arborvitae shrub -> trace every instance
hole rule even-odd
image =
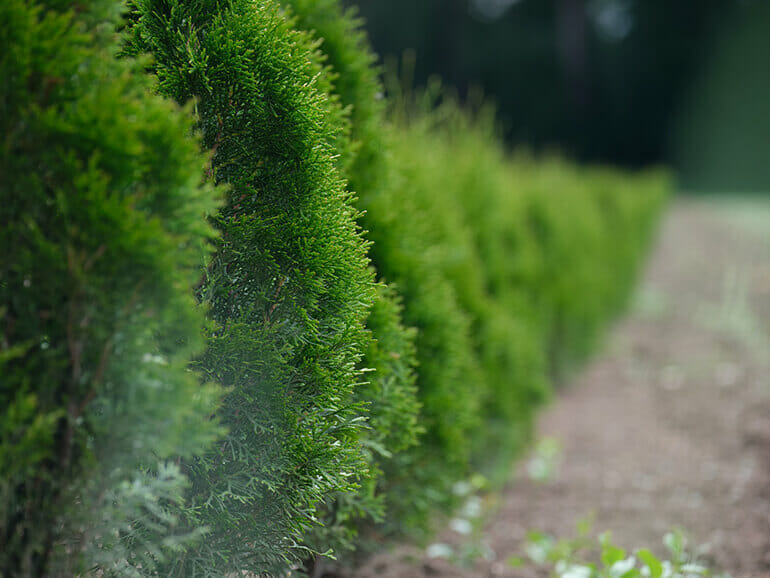
[[[536,331],[525,303],[515,297],[513,283],[493,284],[499,264],[488,260],[497,256],[505,260],[514,260],[529,248],[524,244],[500,254],[506,239],[515,233],[506,229],[515,225],[515,213],[506,213],[502,202],[511,183],[505,177],[505,158],[493,133],[469,121],[462,112],[447,105],[436,112],[399,110],[396,120],[393,154],[399,166],[407,167],[412,194],[430,217],[435,240],[434,261],[457,295],[458,305],[470,324],[468,347],[479,368],[475,391],[478,420],[485,425],[464,432],[470,452],[466,458],[475,468],[504,479],[512,458],[522,449],[528,439],[532,416],[545,394],[544,362]],[[490,242],[499,255],[485,255],[484,235],[494,234]]]
[[[533,297],[533,310],[537,313],[548,358],[551,377],[558,382],[578,363],[594,350],[606,325],[622,308],[631,292],[652,230],[669,186],[666,174],[654,171],[638,174],[631,174],[609,169],[576,166],[556,158],[536,160],[525,155],[518,155],[509,166],[512,174],[518,179],[517,187],[525,199],[526,225],[538,249],[541,266],[525,291]]]
[[[374,521],[382,522],[397,495],[388,490],[391,475],[401,477],[405,473],[398,463],[396,456],[414,446],[422,429],[418,423],[420,409],[415,382],[416,351],[414,346],[415,330],[403,326],[401,299],[395,286],[383,286],[378,292],[367,322],[373,340],[361,364],[367,369],[366,382],[357,393],[369,416],[369,426],[362,435],[362,443],[367,450],[372,476],[356,495],[347,494],[338,496],[335,503],[328,506],[323,537],[313,537],[334,546],[351,546],[350,540],[360,525],[369,526]],[[358,202],[365,206],[368,198],[384,194],[392,184],[391,169],[383,159],[385,144],[381,136],[384,113],[384,101],[372,54],[352,9],[344,12],[335,0],[310,1],[290,0],[283,3],[291,7],[297,26],[315,35],[333,73],[333,90],[350,113],[352,145],[339,152],[344,161],[349,189],[365,199]],[[400,508],[411,507],[411,496],[405,495]],[[337,534],[338,539],[329,541],[330,534]]]
[[[534,159],[526,154],[505,155],[494,132],[492,115],[483,109],[474,115],[462,111],[450,100],[433,112],[416,114],[416,120],[407,116],[405,144],[396,148],[413,159],[419,148],[431,152],[423,157],[446,171],[433,170],[436,175],[435,189],[460,203],[485,270],[486,286],[491,299],[503,305],[532,335],[531,341],[546,355],[552,379],[590,352],[607,321],[619,311],[630,292],[651,231],[669,185],[664,173],[653,171],[636,175],[608,169],[576,166],[557,158]],[[543,371],[542,361],[529,357]],[[490,398],[497,405],[498,391]]]
[[[151,83],[139,65],[130,60],[116,61],[114,24],[121,5],[113,0],[86,3],[9,0],[0,3],[0,129],[5,139],[0,151],[0,573],[4,576],[61,576],[99,567],[107,575],[145,575],[186,537],[176,533],[174,511],[186,482],[176,464],[165,460],[201,452],[219,432],[212,416],[217,394],[188,369],[190,355],[200,352],[203,317],[190,288],[200,276],[205,240],[214,236],[203,215],[216,209],[212,188],[200,185],[205,159],[199,154],[187,113],[151,94]]]
[[[364,324],[375,290],[351,198],[336,167],[346,124],[343,111],[327,93],[328,85],[315,46],[306,34],[294,31],[273,2],[245,0],[205,3],[153,0],[137,0],[131,18],[131,45],[153,55],[162,92],[182,102],[193,99],[205,148],[213,151],[211,173],[217,182],[229,184],[228,205],[213,219],[222,236],[198,293],[210,306],[215,325],[208,335],[208,350],[199,363],[206,375],[229,388],[219,415],[231,434],[204,458],[188,463],[192,484],[189,523],[212,529],[204,544],[184,555],[171,570],[177,574],[280,571],[307,553],[301,539],[316,523],[317,506],[336,492],[353,490],[358,480],[366,483],[368,472],[359,437],[365,424],[355,387],[363,378],[356,370],[369,339]]]
[[[628,292],[666,184],[657,177],[636,177],[594,169],[579,169],[560,160],[535,161],[520,156],[511,160],[501,144],[488,108],[470,115],[449,100],[437,109],[409,97],[397,103],[386,121],[382,89],[359,22],[335,0],[286,0],[297,14],[299,26],[314,32],[337,77],[334,88],[343,104],[351,107],[351,131],[358,154],[349,169],[350,182],[366,212],[361,221],[373,243],[371,254],[379,275],[396,283],[404,299],[404,320],[417,328],[418,388],[423,409],[420,422],[426,429],[420,445],[382,461],[385,473],[378,482],[388,508],[385,527],[394,531],[424,527],[433,510],[452,503],[451,485],[475,467],[492,475],[498,483],[506,478],[511,459],[519,455],[529,438],[533,413],[548,394],[548,384],[591,350],[604,324],[616,313]]]
[[[620,309],[629,294],[668,184],[661,173],[633,175],[605,169],[581,168],[557,159],[534,160],[521,155],[511,158],[504,151],[494,129],[494,116],[485,108],[473,113],[462,110],[450,98],[434,109],[432,96],[406,98],[395,110],[392,155],[395,165],[406,168],[415,204],[430,214],[437,248],[434,261],[456,293],[460,307],[470,320],[473,349],[483,374],[479,391],[479,414],[486,427],[470,430],[473,465],[503,482],[511,461],[527,442],[534,411],[546,397],[549,381],[558,380],[592,350],[606,324]]]
[[[418,443],[418,436],[422,429],[418,421],[420,408],[415,389],[415,330],[403,326],[401,317],[402,307],[400,297],[391,286],[381,285],[366,322],[372,337],[362,363],[366,370],[363,381],[356,390],[355,399],[361,403],[361,416],[367,417],[366,428],[359,436],[369,470],[369,476],[361,481],[361,487],[355,492],[338,493],[328,499],[321,516],[322,525],[305,536],[305,541],[317,551],[332,548],[338,556],[346,554],[345,550],[366,551],[369,535],[358,532],[362,528],[370,528],[383,522],[395,497],[389,485],[399,468],[399,459]]]
[[[344,11],[336,0],[309,1],[289,0],[302,28],[313,31],[337,76],[335,90],[343,104],[351,107],[351,133],[355,143],[356,156],[348,171],[350,186],[358,195],[360,207],[366,211],[360,220],[373,244],[370,254],[379,276],[394,283],[403,298],[405,324],[416,327],[417,378],[418,398],[423,407],[418,423],[424,430],[419,445],[396,452],[376,462],[383,472],[377,489],[385,498],[385,529],[396,532],[425,530],[434,510],[445,509],[453,500],[451,485],[468,474],[471,432],[481,426],[476,409],[482,380],[472,348],[471,321],[458,302],[458,293],[439,266],[443,237],[435,229],[444,213],[433,215],[434,207],[415,191],[413,170],[419,171],[419,157],[404,165],[393,161],[399,141],[388,126],[382,87],[367,40],[352,10]],[[372,410],[395,403],[393,399],[384,398],[373,402]]]
[[[375,57],[371,50],[360,20],[356,16],[355,8],[343,9],[337,0],[282,0],[283,4],[290,6],[298,27],[313,33],[320,43],[319,47],[335,75],[333,82],[333,90],[344,106],[349,106],[354,157],[348,172],[351,189],[359,194],[365,205],[367,196],[383,194],[383,189],[388,187],[388,167],[382,158],[388,154],[382,141],[382,128],[386,105]]]

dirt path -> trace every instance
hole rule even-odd
[[[451,547],[455,554],[474,548],[482,555],[466,556],[464,566],[407,546],[373,557],[355,576],[415,577],[432,576],[502,577],[527,575],[525,570],[511,568],[504,560],[520,551],[528,530],[539,530],[561,537],[574,537],[576,521],[593,513],[595,533],[610,529],[617,544],[630,548],[648,547],[660,553],[661,536],[673,528],[682,528],[697,544],[710,544],[709,562],[735,576],[770,576],[770,300],[770,202],[679,200],[672,205],[662,226],[660,238],[631,313],[611,332],[603,353],[560,395],[540,420],[540,435],[556,439],[563,449],[559,468],[549,481],[534,482],[522,467],[495,504],[487,504],[489,513],[482,530],[468,536],[449,529],[436,540]]]

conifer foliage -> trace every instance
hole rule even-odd
[[[162,93],[184,103],[194,98],[199,129],[213,156],[210,171],[216,182],[228,184],[227,206],[213,219],[221,234],[216,253],[199,288],[200,299],[209,304],[215,325],[208,335],[208,350],[198,364],[208,377],[229,388],[219,415],[231,433],[203,458],[189,463],[192,484],[189,524],[209,526],[211,532],[204,543],[181,558],[174,570],[181,575],[249,570],[259,572],[284,569],[288,561],[304,555],[300,539],[314,525],[315,507],[333,491],[348,491],[367,470],[358,439],[363,420],[353,396],[358,364],[369,339],[364,324],[375,289],[351,200],[336,166],[337,147],[344,139],[345,119],[341,108],[329,97],[323,68],[308,35],[293,30],[278,7],[270,1],[195,2],[144,0],[134,2],[132,47],[152,54]]]
[[[452,484],[479,469],[499,483],[505,480],[511,464],[528,442],[534,412],[548,395],[549,385],[590,352],[608,318],[616,314],[628,294],[667,186],[659,174],[637,176],[577,167],[559,160],[532,161],[508,156],[496,132],[494,113],[487,105],[466,111],[436,85],[420,94],[391,82],[389,106],[360,20],[337,0],[283,0],[295,12],[299,26],[315,34],[336,77],[334,89],[344,105],[351,107],[351,133],[357,154],[349,170],[351,186],[359,195],[363,225],[373,243],[370,256],[380,275],[395,283],[404,301],[404,321],[418,330],[416,341],[418,398],[422,405],[417,424],[425,430],[418,443],[384,458],[379,484],[386,506],[385,528],[400,534],[425,528],[436,509],[446,509],[453,501]]]
[[[215,234],[202,217],[216,208],[214,192],[200,180],[205,162],[191,133],[192,123],[176,106],[153,95],[150,81],[135,62],[114,59],[117,47],[114,24],[122,5],[111,0],[84,3],[8,0],[0,3],[0,130],[4,136],[0,152],[0,576],[60,576],[99,567],[108,575],[150,573],[162,557],[195,536],[176,533],[174,511],[186,482],[171,458],[199,453],[219,432],[211,418],[218,394],[187,369],[191,355],[200,352],[203,317],[190,288],[200,274],[204,243]]]
[[[389,105],[360,22],[334,0],[183,0],[77,1],[5,0],[0,7],[0,128],[5,139],[0,147],[0,575],[16,576],[85,574],[190,576],[283,575],[311,559],[387,536],[422,533],[457,500],[452,487],[479,471],[500,482],[529,438],[533,413],[564,373],[591,352],[608,320],[622,309],[669,184],[659,172],[636,175],[507,153],[496,134],[494,115],[485,106],[470,111],[439,91],[416,94],[393,88]],[[123,42],[116,43],[114,23],[124,13]]]
[[[336,76],[335,90],[344,105],[351,107],[351,132],[357,153],[350,169],[350,185],[360,198],[359,205],[364,211],[362,223],[373,243],[370,254],[380,276],[393,284],[403,299],[403,317],[406,324],[416,328],[417,390],[421,408],[417,425],[423,430],[418,444],[410,446],[381,461],[384,474],[379,482],[386,506],[386,527],[395,532],[425,528],[433,509],[447,509],[452,501],[451,485],[469,473],[472,432],[482,427],[478,410],[484,380],[472,350],[472,319],[461,306],[457,289],[440,266],[441,255],[449,246],[442,234],[453,225],[441,220],[455,206],[447,206],[439,198],[441,191],[432,189],[425,195],[415,178],[428,173],[420,168],[423,150],[406,165],[395,159],[399,128],[389,121],[383,87],[367,40],[353,9],[345,10],[337,0],[286,0],[297,16],[299,26],[315,34]]]
[[[358,390],[357,397],[366,404],[363,409],[370,426],[363,432],[362,441],[372,475],[356,495],[338,495],[336,503],[328,506],[322,535],[313,538],[337,549],[353,546],[349,542],[357,527],[377,521],[381,525],[385,518],[414,507],[416,496],[393,487],[394,478],[413,477],[403,462],[419,443],[419,435],[424,432],[416,382],[417,351],[415,347],[417,333],[414,327],[405,327],[404,304],[397,286],[387,285],[384,279],[366,324],[372,335],[372,342],[363,359],[363,367],[367,369],[366,381]],[[351,143],[339,150],[350,190],[356,194],[358,207],[366,207],[373,197],[387,197],[395,183],[393,167],[387,161],[388,143],[384,139],[385,101],[375,61],[353,8],[345,12],[336,0],[289,0],[282,2],[295,19],[295,26],[309,32],[317,38],[333,83],[332,92],[349,111]],[[360,219],[365,230],[372,224],[374,217],[362,213]]]

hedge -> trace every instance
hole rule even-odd
[[[492,109],[462,107],[439,89],[416,95],[392,85],[387,99],[359,20],[335,0],[229,0],[131,0],[120,59],[116,60],[112,23],[121,6],[105,2],[46,10],[29,1],[11,0],[0,7],[0,34],[10,50],[0,58],[2,122],[7,143],[0,151],[0,250],[14,259],[0,261],[0,371],[0,466],[0,571],[13,575],[78,572],[93,569],[109,574],[224,575],[246,572],[278,576],[317,556],[395,537],[427,536],[436,517],[455,505],[454,485],[480,471],[499,485],[530,439],[533,416],[552,391],[600,342],[603,331],[626,304],[669,185],[664,172],[632,174],[506,151],[498,137]],[[220,185],[226,203],[215,207],[213,185]]]
[[[445,229],[446,259],[443,266],[474,322],[474,348],[485,372],[482,414],[486,427],[477,432],[472,463],[496,479],[504,480],[510,463],[526,443],[533,412],[547,396],[550,384],[558,384],[594,349],[608,323],[621,311],[632,289],[669,184],[665,173],[655,170],[633,175],[606,168],[582,168],[555,157],[535,159],[525,153],[507,155],[495,133],[493,115],[488,108],[468,113],[449,100],[428,114],[417,104],[399,114],[402,138],[394,148],[402,166],[411,163],[422,184],[417,193],[434,199],[434,207],[454,205],[458,221]],[[470,233],[464,238],[456,232],[465,230]]]
[[[213,153],[211,173],[217,183],[228,184],[227,204],[213,220],[222,237],[198,293],[210,307],[215,327],[208,333],[208,349],[198,365],[207,376],[229,388],[218,416],[230,429],[228,437],[204,457],[187,464],[193,484],[187,521],[193,527],[206,525],[211,533],[196,549],[188,550],[169,571],[179,575],[279,571],[311,552],[301,538],[316,525],[316,508],[332,492],[352,490],[368,472],[359,438],[364,422],[354,388],[362,380],[358,365],[369,341],[364,323],[376,291],[350,195],[339,172],[337,153],[347,143],[345,113],[329,95],[324,72],[309,36],[294,30],[274,2],[242,0],[201,3],[143,0],[134,2],[131,31],[133,48],[151,53],[162,93],[184,103],[194,98],[197,121],[205,147]]]
[[[361,222],[373,243],[370,256],[379,274],[394,283],[404,298],[404,321],[417,328],[418,388],[422,409],[419,422],[426,430],[418,445],[393,454],[384,464],[378,489],[385,494],[387,522],[377,531],[414,532],[426,529],[435,511],[452,507],[452,484],[480,468],[499,484],[529,439],[534,412],[547,398],[551,387],[592,350],[602,328],[618,313],[631,287],[668,184],[662,172],[635,176],[604,169],[581,169],[557,158],[535,161],[521,154],[511,159],[496,134],[493,112],[487,106],[472,112],[462,110],[441,91],[429,90],[427,95],[404,94],[398,85],[389,86],[392,103],[388,111],[374,60],[354,9],[343,10],[338,0],[287,0],[303,29],[314,32],[337,78],[334,89],[344,105],[351,107],[352,135],[358,152],[350,167],[350,184],[364,213]]]
[[[367,324],[372,332],[373,345],[362,362],[369,371],[366,382],[359,391],[359,398],[368,402],[370,428],[362,442],[371,450],[369,455],[370,469],[374,474],[358,494],[336,496],[327,509],[334,514],[325,520],[326,543],[336,549],[352,547],[354,536],[360,549],[363,537],[355,531],[361,527],[391,525],[400,512],[408,516],[421,496],[406,490],[402,482],[419,484],[407,462],[413,462],[412,452],[425,428],[420,422],[421,405],[417,398],[414,367],[419,365],[414,343],[419,334],[405,324],[400,287],[388,284],[378,264],[376,268],[385,285],[379,293]],[[364,229],[369,227],[369,219],[365,212],[372,197],[388,195],[394,183],[393,168],[383,160],[389,147],[383,138],[381,125],[384,121],[385,103],[373,56],[352,10],[344,12],[337,2],[292,0],[284,3],[296,19],[297,26],[316,35],[331,71],[334,91],[350,114],[352,146],[341,152],[349,187],[358,197],[357,202],[364,212],[360,220]],[[312,540],[323,539],[313,535]]]
[[[9,0],[0,4],[0,126],[5,142],[0,148],[0,443],[0,574],[4,576],[61,576],[100,567],[105,575],[137,575],[151,572],[160,561],[198,535],[178,529],[174,513],[186,484],[175,459],[202,451],[220,431],[211,418],[219,392],[187,369],[190,357],[200,351],[203,317],[190,288],[200,275],[204,248],[214,233],[202,217],[217,208],[214,190],[200,181],[205,160],[200,154],[186,113],[155,96],[139,63],[115,60],[115,24],[121,5],[111,0],[82,3]]]

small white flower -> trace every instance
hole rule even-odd
[[[466,501],[461,509],[461,513],[467,518],[476,518],[480,516],[482,508],[482,500],[477,496],[470,496]]]
[[[634,556],[631,556],[624,560],[620,560],[616,562],[609,568],[610,574],[613,578],[619,578],[631,570],[636,565],[636,560]]]
[[[435,543],[430,545],[429,545],[426,551],[427,556],[431,558],[447,558],[451,557],[453,553],[453,549],[449,544],[441,543]]]
[[[467,535],[471,533],[472,529],[472,524],[468,520],[460,518],[455,518],[450,521],[450,528],[459,534],[463,535]]]
[[[707,568],[701,565],[693,563],[689,563],[681,566],[681,572],[686,576],[702,576],[707,572]]]
[[[561,575],[560,578],[591,578],[592,572],[590,567],[578,565],[569,565]]]
[[[468,481],[460,481],[456,482],[453,486],[452,490],[455,495],[463,497],[471,493],[473,489],[472,485]]]

